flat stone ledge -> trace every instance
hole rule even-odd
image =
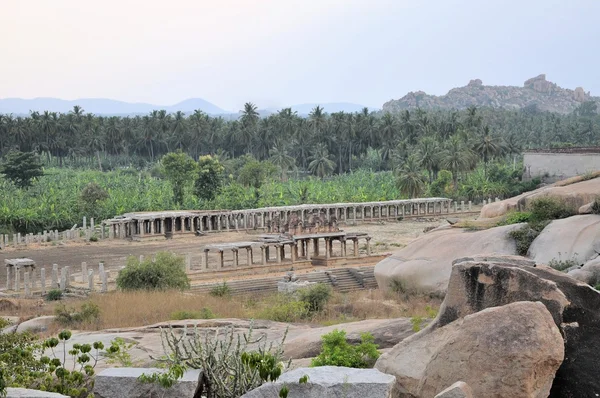
[[[342,367],[326,366],[311,368],[299,368],[285,373],[274,383],[267,383],[252,391],[242,396],[242,398],[279,398],[279,392],[284,384],[289,388],[289,397],[318,398],[337,398],[341,397],[350,398],[392,398],[396,380],[394,376],[383,373],[375,369],[358,369]],[[299,379],[304,376],[308,376],[307,383],[299,383]]]
[[[108,368],[99,373],[96,378],[94,386],[94,392],[95,398],[135,398],[158,397],[169,398],[192,397],[196,389],[199,376],[201,372],[200,370],[189,370],[185,372],[183,378],[178,380],[171,388],[166,389],[154,383],[143,383],[137,380],[143,374],[150,375],[154,373],[164,372],[164,369],[152,368]]]
[[[6,388],[7,393],[6,398],[68,398],[70,397],[57,393],[49,392],[29,389],[21,388]]]

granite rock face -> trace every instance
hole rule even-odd
[[[140,398],[157,397],[168,398],[193,397],[199,380],[200,370],[190,370],[185,373],[182,379],[178,380],[171,388],[166,389],[154,383],[141,383],[137,378],[143,374],[149,375],[156,372],[160,372],[165,370],[149,368],[108,368],[98,374],[95,381],[94,388],[94,396],[97,398]]]
[[[473,394],[470,386],[466,383],[460,381],[455,383],[435,396],[435,398],[473,398]]]
[[[396,379],[390,375],[382,373],[375,369],[359,369],[329,366],[312,368],[299,368],[285,373],[274,383],[267,383],[245,394],[241,398],[279,398],[279,392],[285,383],[289,390],[289,397],[318,398],[392,398]],[[308,380],[305,384],[298,381],[304,376],[308,376]]]
[[[564,349],[562,337],[549,312],[543,304],[538,302],[518,302],[499,307],[489,308],[461,318],[436,329],[429,328],[403,341],[379,358],[375,367],[383,372],[396,376],[400,397],[433,397],[443,391],[456,380],[462,380],[471,386],[473,397],[506,398],[538,398],[547,397],[557,370],[563,361]]]
[[[69,397],[61,394],[43,391],[29,389],[19,388],[7,388],[7,393],[6,398],[67,398]]]

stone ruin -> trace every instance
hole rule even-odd
[[[327,218],[325,212],[321,211],[318,213],[310,213],[304,221],[297,214],[292,213],[287,220],[282,220],[279,215],[275,215],[272,220],[268,223],[267,227],[269,233],[277,233],[289,235],[296,235],[320,233],[333,232],[340,232],[336,216],[330,216],[328,221]]]

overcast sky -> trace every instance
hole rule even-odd
[[[0,97],[56,97],[66,99],[97,97],[169,105],[191,97],[201,97],[227,110],[238,111],[245,101],[253,101],[263,108],[311,102],[353,102],[379,108],[386,101],[417,90],[439,95],[476,77],[491,85],[520,85],[528,78],[545,72],[548,79],[568,88],[579,86],[600,96],[600,0],[410,0],[0,0]]]

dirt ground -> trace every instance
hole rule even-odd
[[[40,245],[31,245],[26,248],[6,248],[0,251],[0,264],[4,264],[4,259],[15,258],[30,258],[37,262],[38,267],[44,266],[48,267],[55,263],[61,266],[69,265],[74,272],[81,272],[81,263],[85,261],[89,265],[96,265],[100,262],[104,262],[107,269],[115,269],[125,264],[127,257],[140,255],[149,256],[161,251],[168,251],[183,255],[192,254],[192,269],[200,264],[204,246],[210,244],[253,240],[257,233],[235,232],[209,234],[205,236],[189,236],[168,240],[157,240],[138,242],[122,240],[105,240],[93,243],[74,242],[62,243],[47,243]],[[387,253],[396,251],[424,233],[426,229],[448,224],[444,218],[423,218],[421,219],[406,219],[400,222],[392,222],[365,224],[354,226],[342,226],[341,229],[348,232],[367,232],[372,238],[371,243],[372,253]],[[0,288],[4,288],[6,275],[6,269],[0,265]],[[472,214],[462,217],[475,218]]]

